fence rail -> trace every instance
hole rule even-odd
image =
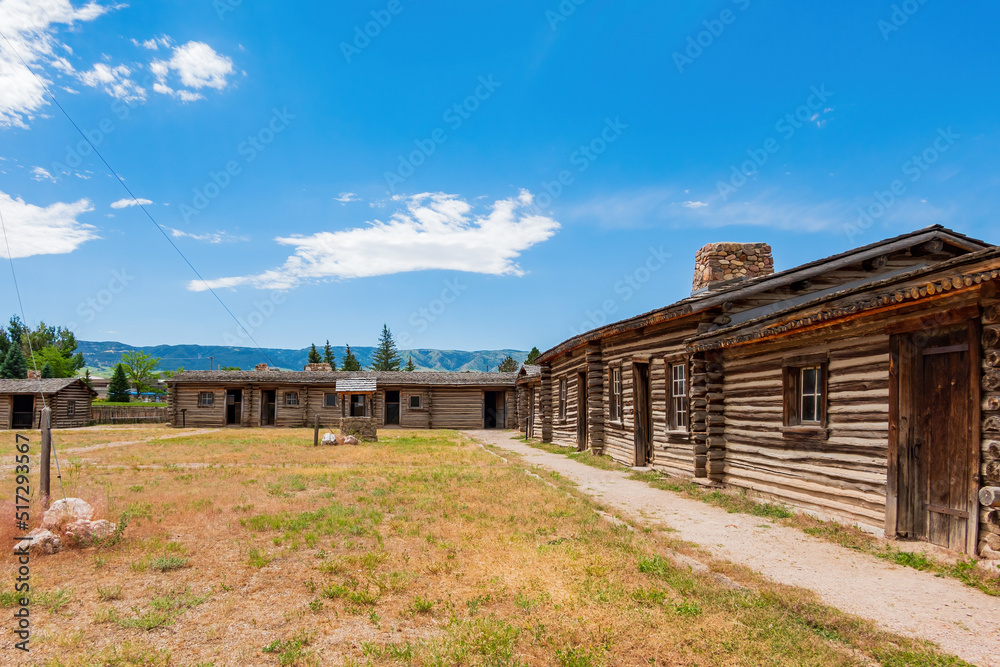
[[[163,423],[169,421],[169,408],[163,407],[143,407],[93,406],[92,411],[92,421],[96,424],[150,423]]]

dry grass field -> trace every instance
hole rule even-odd
[[[508,463],[457,433],[392,431],[361,447],[312,448],[312,431],[300,429],[223,430],[201,434],[153,428],[56,432],[66,493],[95,505],[99,518],[129,519],[121,542],[32,559],[32,652],[26,659],[8,639],[0,649],[0,664],[75,665],[547,665],[949,665],[962,663],[918,642],[893,636],[816,603],[809,593],[772,584],[724,562],[712,566],[734,583],[674,565],[667,553],[694,553],[659,526],[632,527],[609,522],[565,481],[544,473],[532,477],[513,459]],[[10,543],[13,492],[13,433],[0,435],[4,471],[2,537]],[[2,616],[11,619],[14,559],[6,554]],[[142,444],[93,448],[96,443],[148,440]]]

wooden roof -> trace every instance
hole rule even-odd
[[[899,305],[913,303],[947,293],[973,289],[982,284],[1000,280],[1000,247],[992,247],[981,251],[865,285],[825,295],[812,301],[742,323],[693,337],[688,347],[696,351],[729,347],[855,316],[864,312],[884,309]]]
[[[380,386],[443,386],[496,387],[514,386],[518,373],[452,372],[416,371],[412,372],[400,371],[383,372],[379,371],[337,372],[268,370],[264,371],[186,371],[167,379],[168,384],[204,383],[318,385],[337,385],[344,380],[373,380]]]
[[[962,253],[974,252],[993,247],[988,243],[959,233],[939,225],[933,225],[919,230],[850,250],[769,275],[747,280],[737,280],[714,290],[701,291],[667,306],[597,328],[569,339],[545,352],[539,358],[540,363],[548,362],[565,353],[612,336],[677,319],[796,283],[838,268],[860,264],[868,260],[940,239],[948,246]],[[872,281],[879,277],[873,274]]]
[[[336,391],[339,393],[372,393],[376,391],[377,385],[376,379],[372,378],[351,378],[336,380]]]
[[[0,395],[21,394],[38,394],[49,395],[54,394],[76,383],[80,383],[96,396],[97,392],[90,388],[80,378],[47,378],[45,379],[0,379]]]

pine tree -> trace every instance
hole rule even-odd
[[[343,371],[361,371],[361,366],[354,354],[352,352],[349,345],[347,345],[342,367]]]
[[[509,355],[503,359],[498,368],[498,372],[503,372],[507,373],[511,372],[515,372],[519,370],[519,365],[516,361],[512,356]]]
[[[52,367],[51,363],[45,363],[42,368],[40,374],[42,379],[47,379],[55,377],[55,374]]]
[[[130,384],[125,372],[124,368],[121,364],[117,364],[108,387],[108,400],[111,402],[120,402],[125,403],[130,401]]]
[[[323,354],[323,362],[328,364],[332,372],[337,370],[335,355],[328,339],[326,341]]]
[[[409,355],[407,364],[404,370],[408,372],[412,372],[416,370],[416,366],[415,366],[411,355],[410,357]]]
[[[27,376],[27,361],[23,352],[20,344],[11,344],[0,368],[0,377],[11,379],[25,379]]]
[[[537,360],[541,355],[541,353],[537,347],[532,347],[531,351],[529,352],[525,362],[527,364],[535,364]]]
[[[85,376],[82,378],[84,383],[90,388],[93,389],[93,385],[89,368],[85,372]]]
[[[373,356],[372,364],[369,370],[378,371],[398,371],[400,368],[401,360],[392,335],[388,327],[384,323],[382,332],[379,339],[379,343]]]
[[[315,345],[316,344],[312,344],[310,349],[308,353],[308,364],[318,363],[322,363],[322,358],[319,353]]]

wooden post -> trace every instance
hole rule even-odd
[[[318,412],[315,416],[314,433],[314,447],[319,446],[319,438],[320,418]]]
[[[51,409],[48,407],[44,407],[41,413],[40,427],[41,431],[41,456],[40,479],[40,487],[42,507],[47,509],[49,505],[50,491],[50,472],[51,450]]]

